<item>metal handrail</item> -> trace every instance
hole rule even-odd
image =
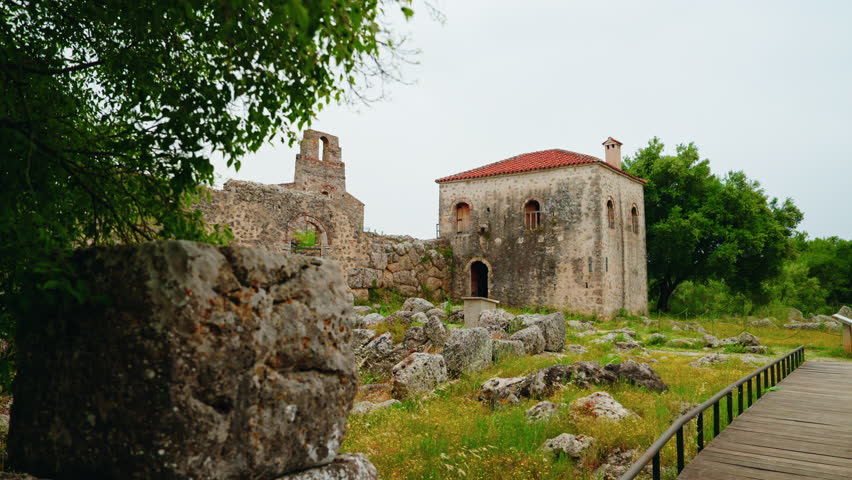
[[[757,399],[761,398],[762,394],[760,374],[763,374],[763,388],[770,388],[794,370],[804,362],[804,345],[799,347],[780,358],[758,369],[721,390],[715,395],[676,420],[620,478],[620,480],[631,480],[637,477],[648,464],[652,462],[652,476],[654,480],[659,480],[661,467],[660,452],[670,439],[676,435],[677,451],[677,468],[678,474],[684,469],[684,426],[691,420],[697,417],[697,446],[699,453],[704,447],[703,412],[713,406],[713,439],[720,433],[720,401],[727,396],[727,409],[728,425],[734,420],[733,391],[738,390],[738,415],[753,404],[753,396],[752,379],[757,377],[756,386]],[[743,395],[743,386],[747,383],[748,406],[744,408]]]

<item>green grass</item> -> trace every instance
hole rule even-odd
[[[589,350],[583,356],[566,352],[563,356],[530,356],[503,359],[484,371],[473,373],[439,387],[432,395],[369,415],[351,417],[343,451],[366,453],[384,479],[589,479],[609,451],[616,447],[645,449],[675,420],[683,402],[700,403],[734,381],[757,368],[741,361],[735,354],[727,361],[710,368],[697,369],[687,365],[702,349],[679,349],[664,347],[646,357],[615,353],[612,344],[589,344],[595,336],[580,336],[570,329],[565,336],[568,344],[583,344]],[[614,422],[572,415],[566,407],[546,422],[530,423],[526,422],[525,411],[541,399],[525,399],[518,404],[491,408],[476,400],[479,387],[488,378],[520,376],[556,363],[572,363],[579,360],[594,360],[602,364],[619,362],[629,358],[642,362],[658,360],[651,366],[671,388],[661,394],[623,384],[582,389],[569,385],[547,399],[555,403],[567,403],[598,390],[609,391],[617,401],[638,414],[637,418]],[[710,318],[696,320],[711,334],[724,339],[748,330],[779,356],[804,343],[808,357],[831,357],[841,361],[850,359],[840,348],[839,331],[796,331],[767,327],[744,327],[742,318]],[[672,330],[679,321],[666,317],[655,317],[648,325],[639,318],[625,315],[612,321],[597,321],[596,326],[603,331],[627,327],[636,331],[639,338],[645,338],[652,333],[664,333],[669,339],[680,338],[701,339],[704,333]],[[564,432],[597,437],[595,445],[577,462],[567,458],[556,458],[539,450],[543,442]],[[663,451],[664,466],[674,464],[674,448]],[[567,319],[590,320],[595,318],[566,315]],[[687,431],[687,436],[695,437],[694,421]],[[688,442],[688,456],[694,455],[694,442]],[[531,309],[509,309],[517,314]],[[712,431],[709,422],[704,432]],[[678,352],[692,352],[691,357]]]

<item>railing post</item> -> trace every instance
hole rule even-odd
[[[769,372],[769,387],[771,387],[775,385],[775,366],[778,364],[772,364],[774,365],[770,365]]]
[[[653,456],[652,467],[652,476],[653,480],[660,480],[661,476],[660,467],[660,453],[658,452]]]
[[[703,411],[698,413],[697,420],[697,447],[698,453],[702,451],[704,447],[704,426]]]
[[[769,384],[769,371],[768,369],[763,371],[763,385],[764,389],[768,389],[770,385]]]
[[[719,435],[720,431],[720,407],[718,399],[713,405],[714,414],[713,423],[713,438],[715,438]]]
[[[752,384],[753,378],[749,378],[747,386],[747,393],[748,399],[747,403],[748,407],[751,407],[753,402],[753,391]]]
[[[678,474],[683,470],[684,466],[684,440],[683,427],[678,429],[676,436],[676,442],[677,464],[677,470]]]
[[[743,386],[741,383],[738,387],[738,411],[737,415],[741,415],[743,413],[744,407],[743,393],[744,391]]]
[[[730,425],[733,421],[733,395],[732,391],[729,391],[727,395],[727,415],[728,423],[726,424]]]
[[[756,387],[757,399],[760,399],[762,395],[761,380],[761,373],[758,373],[756,377],[755,378],[756,382]]]

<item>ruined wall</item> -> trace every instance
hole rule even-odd
[[[289,231],[292,220],[306,215],[324,230],[327,248],[302,252],[331,259],[339,263],[356,298],[367,298],[369,288],[394,288],[407,295],[420,295],[431,294],[441,299],[449,289],[450,268],[443,254],[442,242],[435,240],[422,241],[409,237],[387,236],[362,231],[361,225],[354,223],[360,203],[349,202],[346,197],[338,198],[293,189],[283,186],[232,180],[226,183],[223,190],[211,190],[211,201],[199,205],[208,222],[231,225],[236,245],[258,246],[274,252],[291,252]]]
[[[348,277],[350,287],[358,298],[365,298],[368,294],[368,289],[375,287],[394,289],[408,296],[424,296],[442,299],[451,288],[451,258],[445,242],[438,240],[420,240],[405,236],[385,236],[372,233],[363,234],[369,246],[369,261],[365,264],[350,269]]]
[[[489,266],[489,296],[511,305],[550,305],[582,312],[610,315],[620,308],[641,312],[646,310],[647,287],[645,282],[644,226],[636,239],[624,237],[625,244],[605,229],[606,199],[609,195],[641,205],[642,186],[602,166],[588,165],[443,183],[440,187],[440,213],[441,237],[449,242],[453,250],[456,273],[452,291],[455,297],[470,295],[470,264],[478,259]],[[525,228],[523,207],[530,200],[537,200],[541,207],[541,228],[530,231]],[[456,234],[454,208],[459,201],[470,204],[470,233]],[[627,265],[628,276],[622,275],[623,265]],[[621,251],[629,252],[622,260]]]

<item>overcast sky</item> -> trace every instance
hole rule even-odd
[[[717,174],[739,169],[760,182],[770,196],[793,198],[806,217],[799,228],[814,236],[852,236],[852,0],[754,1],[548,1],[444,0],[440,5],[447,18],[442,26],[421,10],[404,29],[409,31],[413,45],[422,50],[418,65],[405,69],[411,85],[393,85],[386,100],[368,107],[331,107],[321,113],[312,128],[339,136],[347,171],[347,190],[365,203],[366,227],[380,232],[434,238],[439,190],[435,179],[522,153],[551,148],[560,148],[603,157],[601,142],[611,135],[624,143],[623,153],[630,154],[658,135],[672,152],[676,144],[694,141]],[[292,182],[296,150],[278,142],[245,159],[237,174],[217,161],[217,175],[267,183]]]

